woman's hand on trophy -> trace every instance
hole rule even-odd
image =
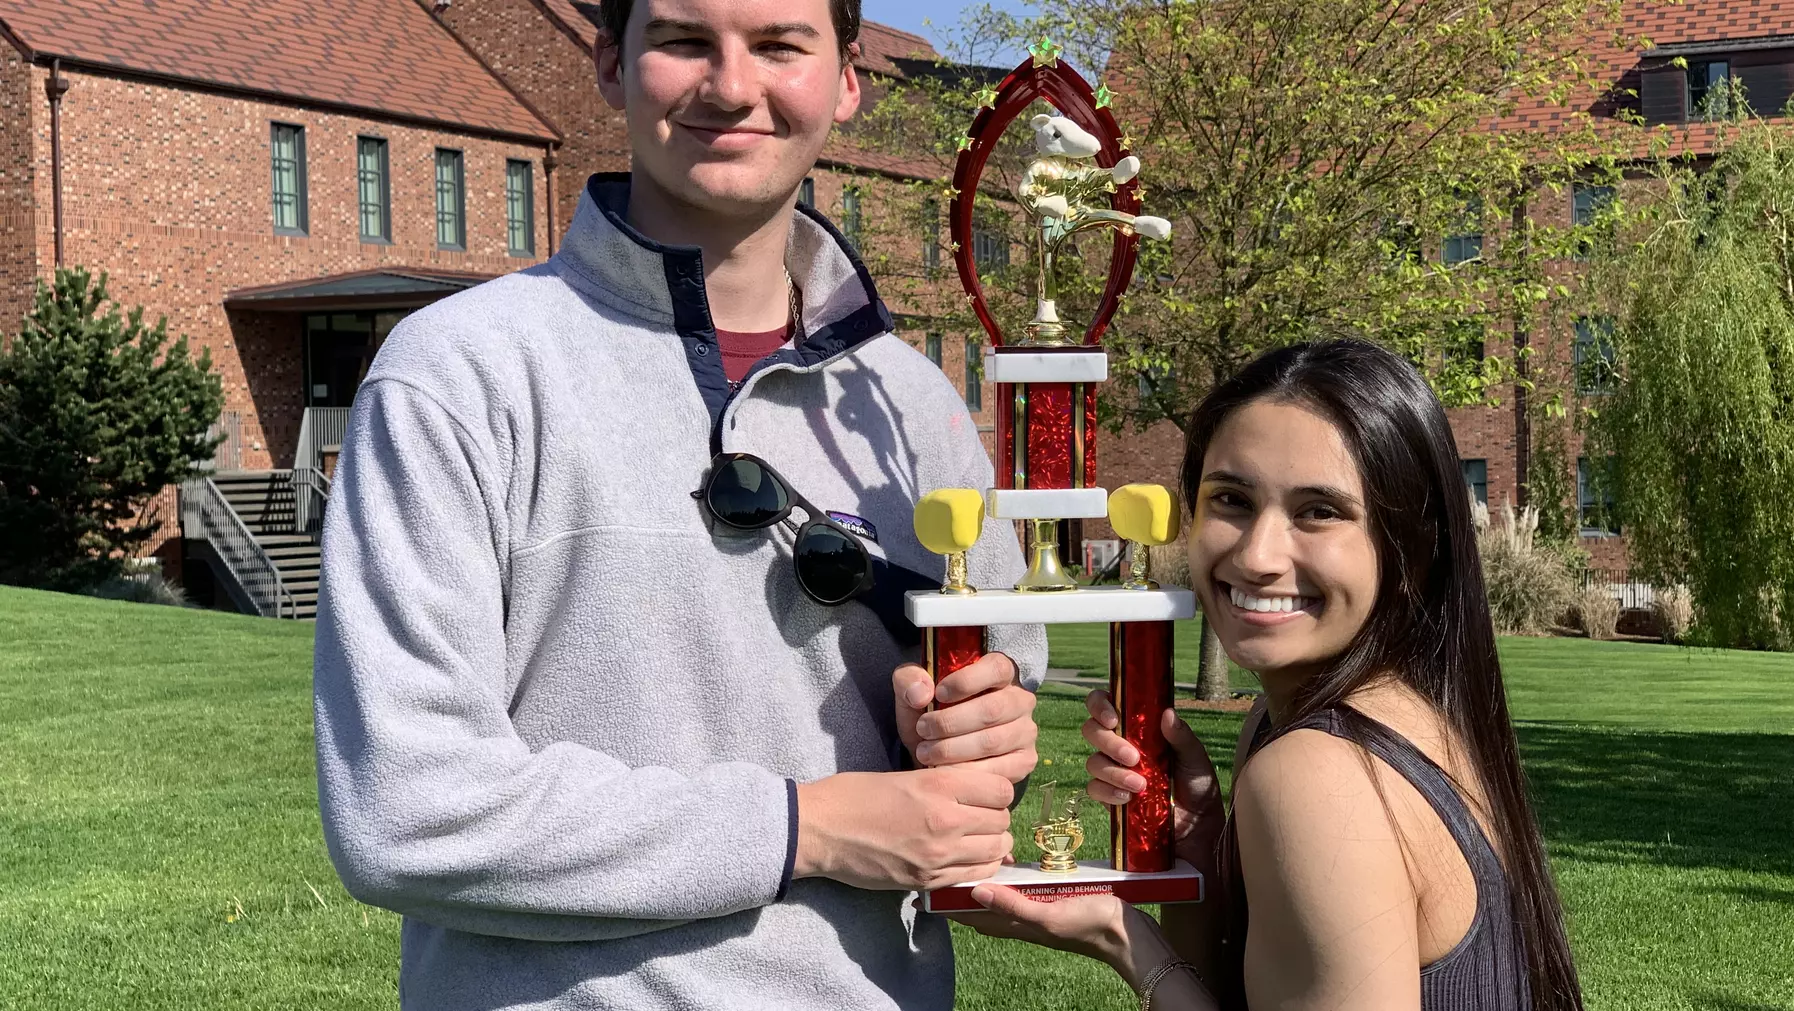
[[[1005,886],[986,884],[974,887],[972,897],[988,911],[950,914],[950,918],[988,936],[1021,940],[1090,957],[1118,967],[1128,961],[1129,907],[1111,895],[1088,895],[1041,902]]]
[[[798,842],[794,877],[824,877],[869,890],[931,890],[995,875],[1013,847],[1008,807],[1015,793],[1009,780],[987,772],[952,768],[890,773],[843,773],[798,786]]]
[[[1205,874],[1215,870],[1215,849],[1226,821],[1217,772],[1203,744],[1172,709],[1161,713],[1161,730],[1177,756],[1173,775],[1177,855]],[[1114,806],[1126,803],[1146,785],[1145,778],[1132,769],[1141,761],[1139,750],[1118,733],[1120,719],[1106,691],[1092,691],[1085,700],[1090,716],[1081,727],[1085,740],[1098,751],[1085,762],[1091,780],[1086,791],[1094,800]]]
[[[1003,653],[990,653],[934,684],[924,667],[911,664],[898,667],[893,676],[897,729],[902,740],[919,765],[935,768],[973,769],[998,775],[1013,783],[1026,778],[1036,766],[1038,728],[1033,719],[1036,696],[1019,684],[1016,664]]]

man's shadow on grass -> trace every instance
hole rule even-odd
[[[1516,725],[1525,767],[1547,843],[1554,855],[1607,863],[1714,868],[1794,875],[1794,848],[1788,843],[1788,826],[1794,823],[1794,735],[1659,732],[1583,726],[1554,722],[1523,722]],[[1780,893],[1772,901],[1794,902],[1794,894]]]

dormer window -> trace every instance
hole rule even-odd
[[[1703,62],[1690,62],[1687,71],[1687,109],[1690,120],[1719,120],[1728,117],[1731,92],[1731,64],[1729,60],[1710,60]]]

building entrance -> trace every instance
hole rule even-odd
[[[374,355],[390,332],[411,310],[309,314],[304,318],[304,378],[306,407],[349,407]]]

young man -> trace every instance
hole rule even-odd
[[[597,58],[604,99],[627,114],[633,173],[593,178],[557,257],[416,312],[389,337],[358,395],[328,514],[315,672],[320,799],[330,853],[353,895],[403,913],[401,994],[407,1009],[950,1008],[954,975],[946,924],[908,904],[911,890],[987,876],[1010,850],[1008,803],[1034,763],[1031,688],[1045,664],[1040,628],[992,629],[992,655],[941,683],[942,711],[923,713],[936,692],[894,635],[900,572],[941,573],[910,528],[914,500],[933,487],[987,487],[992,471],[961,399],[935,367],[899,340],[864,268],[838,234],[794,199],[832,127],[856,111],[860,91],[846,53],[858,30],[858,0],[607,0]],[[872,593],[837,607],[815,603],[816,573],[855,562],[841,529],[852,528],[879,565]],[[1021,556],[1008,525],[993,522],[970,559],[976,582],[1001,585],[1021,573]],[[806,503],[781,525],[770,471],[717,457],[740,452],[765,460]],[[810,555],[789,528],[832,517],[835,554]],[[768,510],[719,522],[730,496],[701,494],[716,480]]]

